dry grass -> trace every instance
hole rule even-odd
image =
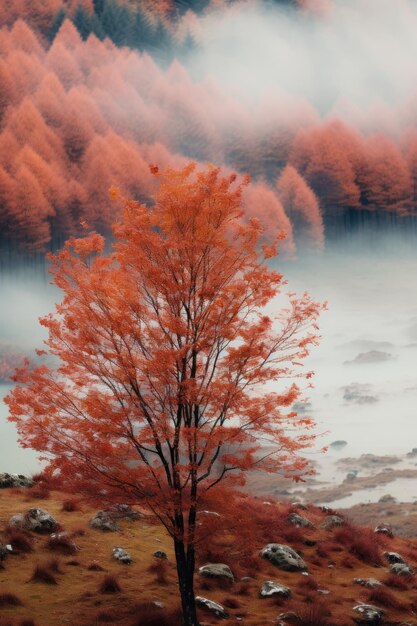
[[[76,512],[80,510],[80,506],[79,501],[72,499],[68,499],[63,501],[61,510],[63,511],[61,512]]]
[[[15,606],[21,606],[24,604],[23,603],[18,596],[17,597],[14,593],[8,592],[1,592],[0,595],[0,607]]]
[[[371,590],[368,594],[368,602],[384,607],[400,610],[407,610],[407,605],[397,599],[395,595],[388,589],[382,587],[378,587]]]
[[[58,585],[57,581],[55,577],[52,573],[48,565],[42,564],[37,564],[34,568],[32,575],[29,582],[37,582],[44,583],[50,585]]]
[[[120,593],[121,591],[121,587],[116,577],[113,575],[107,574],[102,580],[99,586],[99,593],[109,594]]]
[[[28,553],[33,551],[34,542],[34,538],[30,533],[16,527],[8,526],[6,529],[6,543],[11,544],[14,552],[19,553]]]

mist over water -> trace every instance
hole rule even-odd
[[[308,455],[329,473],[334,460],[343,456],[357,456],[363,453],[404,455],[417,445],[417,258],[414,244],[405,245],[402,240],[394,236],[388,236],[371,249],[364,240],[357,239],[349,246],[328,244],[325,251],[289,261],[278,258],[276,265],[288,280],[288,289],[300,295],[305,289],[317,300],[328,301],[329,309],[320,318],[321,343],[312,353],[304,367],[315,370],[314,389],[309,389],[306,410],[318,422],[317,431],[323,434]],[[1,276],[0,341],[16,345],[32,354],[34,347],[40,347],[45,334],[37,318],[54,309],[54,302],[61,298],[60,291],[48,284],[46,275],[24,275],[18,273]],[[37,468],[36,453],[18,448],[14,426],[6,422],[6,406],[0,403],[0,471],[30,472]],[[347,446],[338,454],[332,450],[322,456],[318,449],[336,440],[347,440]],[[9,386],[1,385],[0,390],[2,398]],[[272,302],[270,313],[277,312]],[[374,362],[360,362],[369,359]]]

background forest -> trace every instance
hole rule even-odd
[[[114,184],[128,197],[146,201],[154,190],[148,163],[181,165],[191,158],[203,162],[209,161],[251,175],[254,183],[244,198],[247,215],[260,214],[269,232],[284,229],[288,235],[283,248],[293,255],[297,248],[322,248],[325,237],[332,238],[361,223],[413,225],[417,199],[417,117],[414,110],[415,94],[398,88],[397,98],[387,103],[375,86],[377,97],[360,109],[354,99],[323,89],[321,74],[313,73],[320,100],[306,88],[291,89],[272,75],[259,90],[244,79],[248,65],[260,20],[279,15],[283,38],[308,35],[305,52],[314,51],[314,38],[346,16],[337,16],[342,9],[327,2],[243,2],[201,1],[45,0],[34,2],[20,0],[0,6],[0,239],[3,263],[9,263],[18,250],[37,254],[61,246],[67,236],[81,231],[85,223],[106,234],[117,210],[107,191]],[[213,48],[228,63],[225,41],[230,43],[230,60],[226,82],[237,82],[229,87],[214,66],[205,65],[200,59],[213,58]],[[240,68],[235,64],[233,22],[248,40]],[[407,2],[401,2],[410,30],[417,25],[417,15]],[[278,52],[283,65],[297,52],[296,43]],[[267,73],[275,58],[263,50]],[[378,60],[391,75],[395,74],[395,63],[386,69],[386,59]],[[320,57],[311,60],[314,69],[320,69]],[[323,74],[329,71],[328,65],[322,65]],[[249,20],[254,32],[247,32]]]

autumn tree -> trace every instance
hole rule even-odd
[[[18,384],[6,400],[24,446],[34,448],[49,458],[48,471],[60,477],[66,489],[118,502],[123,501],[149,507],[168,530],[174,543],[184,626],[198,625],[193,591],[197,522],[204,496],[221,483],[235,483],[248,469],[299,476],[307,462],[296,453],[310,444],[314,436],[296,431],[312,424],[309,419],[299,419],[291,407],[300,394],[299,386],[287,382],[293,376],[308,376],[297,368],[318,339],[313,328],[321,307],[305,294],[299,299],[290,295],[287,307],[271,318],[263,309],[281,290],[283,276],[263,262],[277,253],[275,245],[259,247],[261,231],[258,220],[242,223],[241,196],[244,184],[235,184],[236,175],[223,177],[214,166],[198,173],[193,163],[181,170],[168,170],[159,176],[160,186],[152,209],[129,200],[125,203],[122,221],[115,223],[113,253],[104,255],[104,238],[94,233],[82,239],[70,239],[62,251],[51,259],[55,284],[65,292],[56,312],[41,320],[49,332],[47,351],[61,362],[56,368],[45,366],[17,371]],[[275,390],[265,391],[265,383],[275,384]]]

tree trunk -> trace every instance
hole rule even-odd
[[[193,584],[195,563],[193,546],[189,547],[186,553],[184,542],[174,539],[178,581],[181,598],[183,621],[183,626],[199,626],[196,610],[195,598]]]

